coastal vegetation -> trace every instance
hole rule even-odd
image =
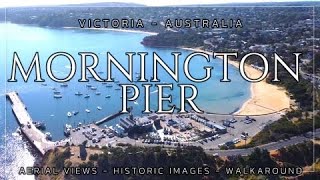
[[[88,159],[84,160],[74,160],[70,161],[70,158],[61,158],[61,156],[53,156],[58,153],[63,154],[68,151],[68,148],[75,149],[80,149],[76,146],[59,148],[46,154],[43,162],[46,167],[53,165],[57,158],[61,159],[69,167],[96,167],[99,169],[108,170],[109,173],[99,173],[95,175],[95,179],[103,179],[108,178],[115,179],[203,179],[217,179],[221,178],[226,179],[235,179],[239,178],[240,174],[227,175],[226,169],[231,168],[241,168],[250,167],[255,168],[292,167],[296,168],[309,166],[313,164],[313,160],[312,153],[308,153],[315,147],[315,161],[320,157],[320,144],[311,142],[303,143],[287,147],[271,153],[267,151],[256,148],[251,154],[246,157],[238,156],[231,156],[223,158],[211,156],[205,153],[201,147],[190,147],[171,149],[164,149],[160,147],[146,148],[130,146],[126,148],[109,148],[103,147],[102,149],[90,148],[86,148],[90,154]],[[164,167],[164,169],[171,167],[181,168],[202,167],[210,167],[210,174],[202,175],[191,175],[188,173],[181,175],[170,176],[165,173],[161,176],[151,175],[135,175],[131,174],[127,175],[112,175],[112,167]],[[259,177],[264,179],[267,178],[277,179],[281,177],[277,175],[240,175],[244,178],[251,178],[255,179]],[[89,177],[85,175],[72,176],[60,174],[51,176],[51,178],[62,177],[69,179],[85,179]],[[302,174],[301,176],[313,176],[316,174]],[[81,152],[72,150],[76,155]],[[46,177],[40,176],[41,179]]]
[[[300,110],[294,110],[292,111],[287,113],[287,116],[285,116],[278,120],[268,125],[261,131],[255,136],[251,139],[253,140],[245,147],[252,147],[274,141],[277,141],[283,139],[289,139],[290,137],[306,133],[307,132],[313,131],[313,124],[315,128],[315,129],[320,128],[320,113],[315,114],[313,118],[312,117],[312,112],[307,112],[309,111],[304,112]]]
[[[196,33],[192,31],[183,33],[177,33],[169,31],[165,32],[163,32],[156,35],[150,36],[145,37],[141,43],[146,46],[159,47],[198,47],[203,45],[203,41],[205,40],[205,37]]]

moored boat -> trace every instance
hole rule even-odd
[[[52,136],[50,132],[46,132],[45,135],[47,140],[52,140]]]
[[[64,83],[63,83],[59,86],[64,87],[68,87],[68,84]]]
[[[72,129],[72,126],[69,124],[65,124],[64,130],[64,134],[65,136],[69,136]]]
[[[79,96],[84,95],[82,93],[78,91],[78,92],[75,93],[75,95]]]
[[[58,98],[56,99],[61,98],[62,98],[62,95],[58,94],[60,95],[54,95],[54,98]]]

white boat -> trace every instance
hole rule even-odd
[[[98,111],[99,110],[101,110],[103,109],[99,106],[97,106]]]
[[[104,98],[111,98],[111,95],[108,95]]]
[[[52,136],[50,132],[46,132],[45,135],[47,140],[52,140]]]
[[[78,92],[75,93],[75,95],[79,96],[84,95],[82,93],[78,91]]]
[[[69,111],[67,114],[68,117],[71,117],[72,115],[71,111],[70,113]]]
[[[60,95],[54,95],[54,98],[62,98],[62,95],[58,94]]]
[[[69,124],[65,124],[64,132],[65,136],[69,136],[72,129],[72,126]]]
[[[92,86],[91,89],[92,90],[97,90],[97,87]]]
[[[86,98],[90,98],[90,95],[87,94],[83,97]]]
[[[85,109],[86,112],[89,113],[90,113],[90,110],[89,109]]]
[[[101,92],[97,92],[94,94],[98,95],[101,95]]]

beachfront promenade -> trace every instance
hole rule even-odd
[[[6,97],[11,101],[12,105],[12,110],[20,126],[21,131],[25,136],[38,151],[43,155],[44,155],[47,150],[55,148],[54,147],[54,142],[52,142],[46,139],[46,135],[36,128],[34,124],[32,123],[33,121],[26,109],[25,105],[24,104],[21,100],[17,92],[11,92],[6,94]]]

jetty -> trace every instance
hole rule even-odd
[[[33,123],[33,121],[29,114],[25,105],[20,98],[17,92],[10,92],[6,94],[7,99],[9,99],[12,105],[12,110],[14,115],[20,126],[21,133],[25,136],[28,140],[38,151],[42,155],[44,155],[49,149],[53,149],[55,147],[54,142],[47,140],[46,135],[38,129],[37,129]]]
[[[111,120],[121,115],[122,114],[124,114],[120,111],[114,114],[112,114],[106,117],[101,119],[102,120],[99,120],[94,123],[95,125],[99,125]]]

